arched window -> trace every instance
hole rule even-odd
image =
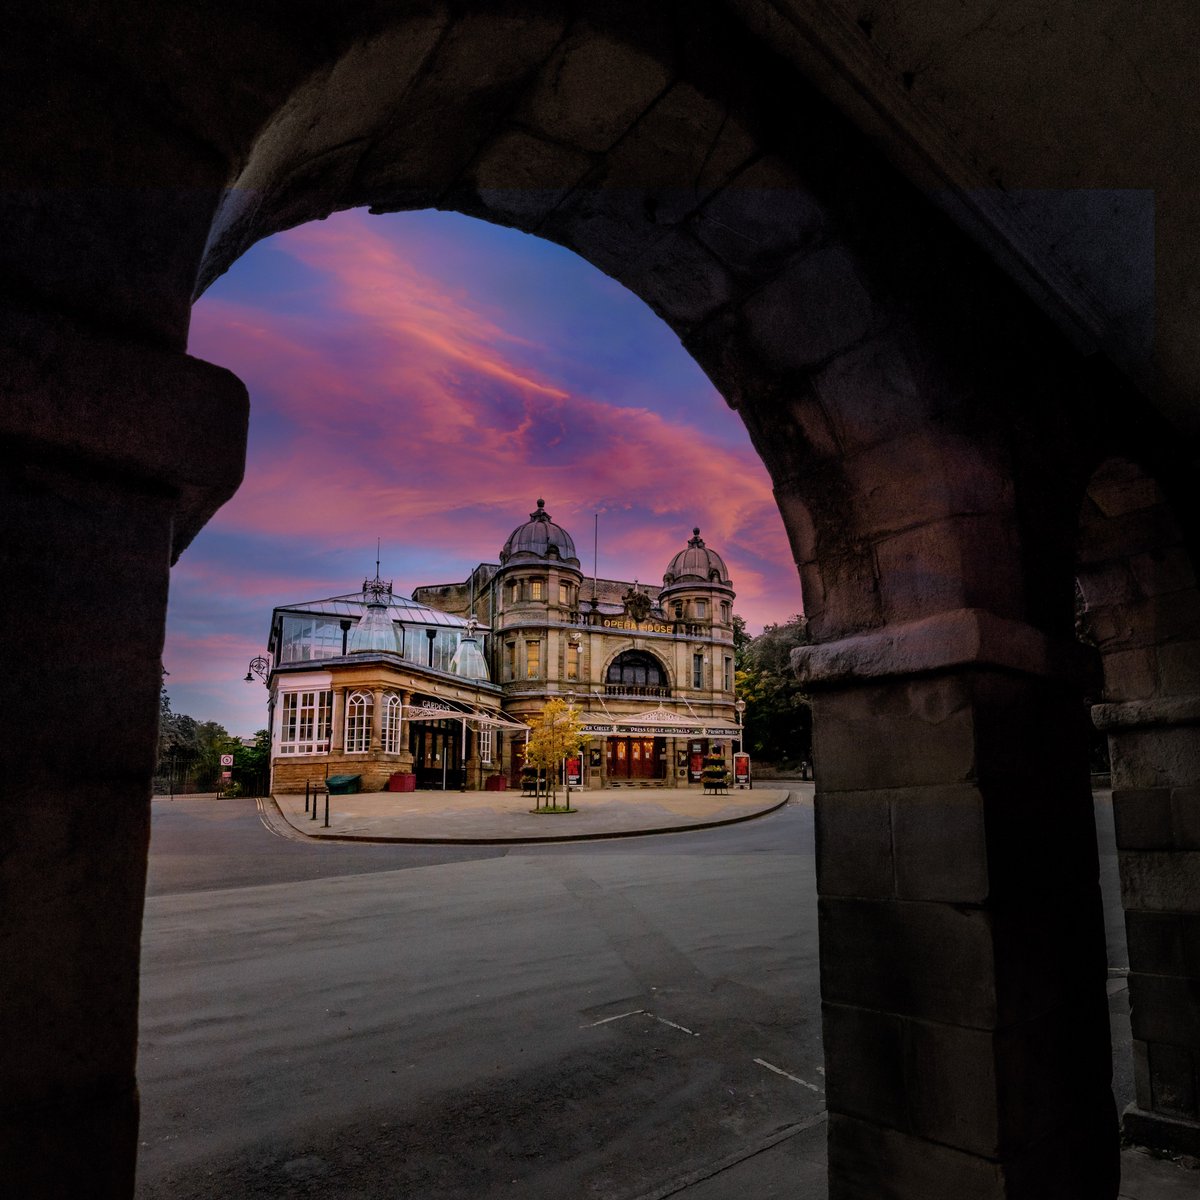
[[[668,677],[665,669],[658,659],[645,651],[629,650],[618,655],[609,666],[606,675],[606,689],[610,694],[623,693],[638,695],[668,695]]]
[[[366,752],[370,750],[371,727],[373,700],[369,693],[361,692],[352,692],[347,699],[344,748],[346,753]]]
[[[385,695],[382,706],[381,719],[382,748],[385,753],[398,753],[400,749],[402,702],[399,695],[393,692]]]

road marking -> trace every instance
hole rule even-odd
[[[686,1033],[694,1037],[700,1036],[693,1031],[683,1026],[666,1019],[647,1012],[646,1015],[659,1022]]]
[[[608,1023],[644,1013],[646,1010],[638,1009],[616,1015],[588,1024],[579,1026],[579,1028],[593,1028]]]
[[[816,1085],[808,1082],[783,1070],[782,1069],[759,1058],[755,1058],[753,1061],[771,1071],[816,1092],[822,1090]]]

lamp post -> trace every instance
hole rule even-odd
[[[739,697],[734,704],[737,719],[738,729],[738,748],[737,753],[744,753],[744,738],[743,717],[746,707],[745,701]],[[736,781],[737,771],[737,760],[735,756],[734,765],[734,776]],[[744,786],[740,782],[735,785],[740,789]]]
[[[565,787],[565,809],[570,810],[570,772],[568,764],[568,757],[564,753],[563,764],[563,771]],[[567,700],[567,711],[568,729],[573,718],[574,712],[573,704],[575,694],[574,690],[568,690],[566,694]]]

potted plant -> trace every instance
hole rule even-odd
[[[703,790],[707,792],[712,791],[727,791],[728,779],[724,758],[718,754],[710,753],[705,758],[702,773]]]

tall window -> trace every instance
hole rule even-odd
[[[511,602],[516,603],[520,601],[521,597],[521,586],[519,581],[514,581],[511,586]]]
[[[706,600],[698,599],[694,601],[695,611],[695,616],[701,619],[706,618],[708,614],[708,605]]]
[[[571,589],[569,584],[560,582],[559,587],[559,604],[565,606],[569,606],[571,599]]]
[[[517,675],[517,653],[515,641],[507,641],[505,644],[505,678],[510,679],[515,679]]]
[[[731,606],[729,602],[722,602],[721,607],[721,619],[723,623],[728,624],[731,622]]]
[[[537,679],[540,675],[540,641],[526,641],[526,679]]]
[[[283,692],[281,699],[281,720],[280,753],[285,755],[325,753],[329,748],[333,691]]]
[[[727,692],[732,692],[734,688],[734,665],[732,657],[725,656],[724,661],[724,690]]]
[[[381,717],[382,750],[388,753],[399,753],[402,715],[402,704],[400,696],[395,693],[387,693],[384,698]]]
[[[679,620],[683,620],[684,610],[684,606],[681,600],[674,603],[674,619]]]
[[[367,752],[370,748],[371,727],[373,700],[369,693],[355,692],[350,694],[347,700],[344,749],[348,753]]]
[[[692,685],[694,689],[703,689],[704,685],[704,661],[702,653],[695,653],[692,659]]]
[[[479,751],[481,763],[488,765],[492,764],[493,752],[493,729],[489,726],[483,726],[479,732]]]
[[[529,584],[530,590],[530,599],[539,601],[544,598],[544,581],[541,579],[532,579]]]
[[[570,681],[577,681],[579,677],[580,655],[580,648],[578,644],[568,642],[566,649],[566,678]]]

